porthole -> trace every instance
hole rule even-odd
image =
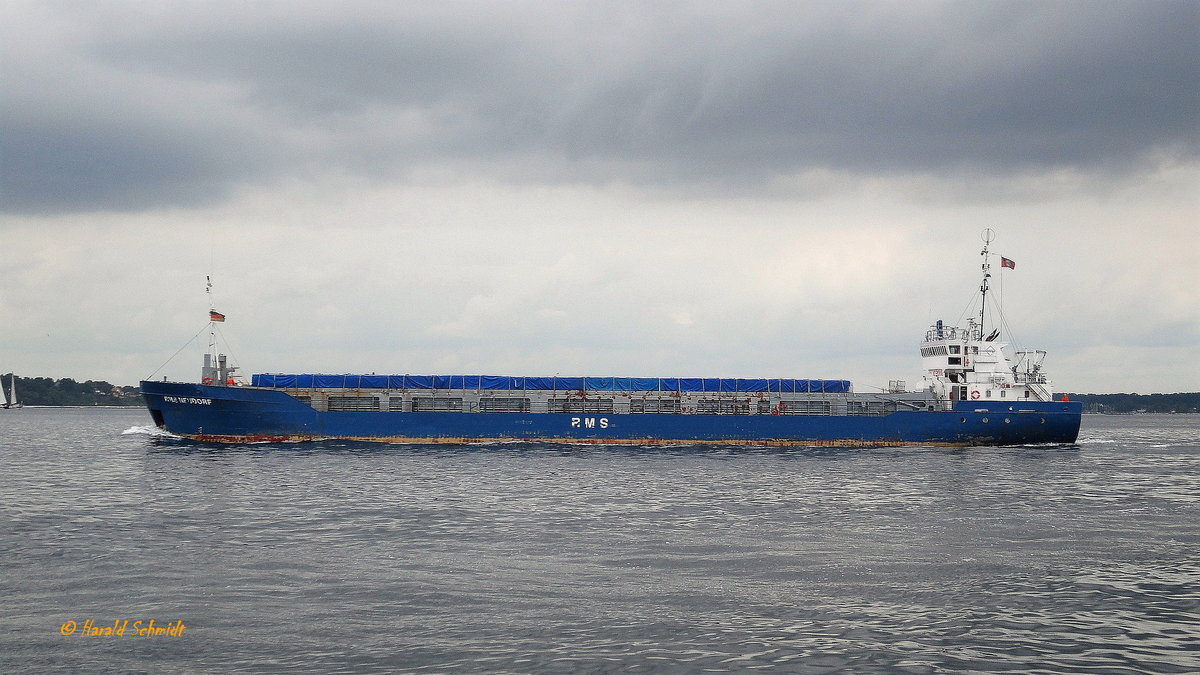
[[[1004,423],[1007,424],[1011,423],[1011,422],[1010,418],[1006,418],[1008,417],[1004,418]]]
[[[960,420],[961,423],[966,423],[967,419],[965,417],[961,417]]]
[[[984,417],[980,420],[984,423],[988,423],[989,422],[989,418],[985,417]]]
[[[1045,418],[1040,418],[1040,424],[1045,424],[1046,422]]]

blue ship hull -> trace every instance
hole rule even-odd
[[[879,416],[734,414],[656,414],[514,413],[318,411],[284,392],[270,388],[215,386],[201,384],[143,381],[140,388],[156,426],[178,435],[205,441],[244,442],[324,439],[328,438],[403,443],[459,443],[532,440],[550,442],[610,444],[685,443],[760,446],[1022,445],[1043,443],[1070,444],[1077,439],[1082,412],[1080,402],[1049,402],[959,401],[953,410],[907,410]]]

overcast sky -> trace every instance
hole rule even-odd
[[[992,278],[1012,337],[1022,347],[1048,349],[1046,366],[1058,391],[1146,393],[1200,390],[1200,2],[149,2],[6,2],[0,9],[0,372],[132,384],[148,376],[197,380],[209,303],[204,278],[210,275],[228,349],[246,372],[355,372],[848,378],[863,392],[894,379],[920,380],[918,344],[932,320],[959,321],[978,290],[982,228],[997,231],[993,249],[1018,265]]]

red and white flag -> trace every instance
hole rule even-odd
[[[1014,261],[1004,257],[1001,257],[1001,267],[1004,268],[1015,269],[1015,263]]]

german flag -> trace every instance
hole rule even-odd
[[[225,315],[218,312],[214,310],[210,310],[210,322],[225,322]]]

